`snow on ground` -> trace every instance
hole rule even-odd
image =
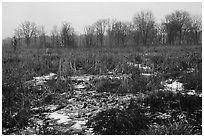
[[[96,79],[108,78],[113,79],[124,79],[130,77],[131,75],[124,74],[118,75],[113,74],[115,73],[109,73],[109,75],[91,75],[73,76],[70,78],[74,83],[74,85],[73,83],[75,95],[71,98],[67,99],[67,106],[64,108],[53,112],[52,110],[54,110],[59,106],[55,105],[49,105],[44,108],[51,110],[50,112],[45,114],[46,116],[45,117],[49,118],[53,126],[57,124],[57,125],[61,125],[62,124],[66,125],[66,129],[72,131],[76,134],[82,131],[87,133],[84,134],[93,134],[93,129],[89,128],[88,129],[85,125],[88,119],[88,117],[91,117],[97,114],[97,113],[106,109],[115,107],[122,108],[127,105],[127,101],[128,103],[133,98],[137,98],[137,96],[133,96],[132,94],[127,94],[124,96],[120,96],[113,94],[105,93],[99,93],[94,90],[95,91],[87,91],[83,90],[86,89],[88,84],[90,84],[91,80]],[[176,80],[170,79],[169,79],[165,81],[160,82],[162,83],[160,84],[164,86],[166,90],[169,90],[176,93],[182,91],[184,91],[184,84]],[[34,86],[40,83],[42,85],[49,80],[51,80],[57,77],[57,75],[53,73],[49,73],[51,74],[40,77],[34,77],[31,83],[29,84],[35,84],[32,86]],[[154,73],[141,73],[141,75],[146,77],[155,76],[158,74]],[[142,64],[138,64],[134,66],[136,66],[140,68],[141,69],[150,69],[152,68],[145,66],[140,65]],[[191,95],[195,95],[196,94],[195,90],[191,90],[185,94]],[[42,123],[43,119],[41,120],[37,120],[38,124],[42,125]],[[65,92],[61,94],[62,96],[66,95],[66,92]],[[84,102],[86,102],[87,106],[85,108],[84,106]],[[165,118],[169,116],[167,115],[161,115]],[[202,96],[202,94],[198,96]]]
[[[163,85],[167,88],[166,89],[176,92],[177,91],[183,91],[184,89],[183,83],[177,82],[179,81],[175,81],[171,83],[170,84],[166,83]]]
[[[188,68],[186,72],[187,73],[192,73],[196,70],[193,68]]]
[[[43,86],[46,82],[50,80],[55,79],[57,78],[57,74],[53,73],[50,73],[50,74],[43,76],[35,77],[34,76],[32,80],[28,81],[26,81],[24,85],[28,87],[32,86],[36,87],[34,86]]]
[[[140,64],[133,63],[131,62],[127,62],[127,65],[135,67],[140,69],[143,70],[148,71],[146,70],[151,70],[151,67]]]
[[[63,114],[59,114],[58,112],[52,112],[54,113],[50,113],[50,115],[48,117],[57,121],[58,124],[67,123],[71,121],[71,119],[69,119],[69,117]]]
[[[57,76],[58,75],[54,73],[50,73],[50,74],[43,76],[37,77],[33,77],[33,80],[34,78],[37,82],[38,81],[51,80]]]

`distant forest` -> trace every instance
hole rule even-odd
[[[152,12],[150,11],[142,11],[135,14],[132,21],[128,22],[120,21],[116,19],[101,19],[90,25],[84,27],[84,33],[79,35],[75,33],[75,31],[70,22],[66,21],[61,24],[61,26],[53,26],[51,32],[46,32],[45,29],[46,26],[39,26],[34,22],[26,21],[19,25],[20,26],[14,30],[15,34],[14,36],[17,40],[17,46],[36,47],[40,48],[57,47],[109,47],[119,47],[138,46],[171,45],[189,45],[202,44],[202,16],[194,16],[186,11],[177,10],[172,13],[165,16],[162,23],[157,23]],[[3,46],[6,45],[11,44],[13,38],[8,38],[3,40]]]

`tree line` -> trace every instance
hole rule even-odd
[[[202,18],[198,16],[194,16],[190,15],[187,11],[182,11],[178,10],[165,16],[163,23],[157,23],[153,14],[151,11],[142,11],[134,15],[132,22],[119,21],[115,19],[101,19],[90,25],[84,27],[84,34],[77,35],[74,30],[70,22],[63,22],[60,27],[54,26],[49,34],[46,33],[44,26],[37,26],[34,22],[26,21],[19,25],[19,27],[15,31],[15,36],[18,40],[18,43],[23,44],[27,46],[52,47],[77,47],[81,46],[90,47],[102,47],[106,46],[113,47],[118,47],[137,46],[142,45],[146,46],[153,45],[163,45],[170,44],[168,45],[197,44],[202,44]]]

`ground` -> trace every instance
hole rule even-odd
[[[85,48],[65,49],[63,48],[53,49],[51,54],[46,54],[46,49],[26,48],[20,48],[15,51],[11,48],[7,47],[3,47],[2,58],[2,120],[3,134],[105,134],[170,134],[202,134],[202,47],[199,45],[184,45],[180,46],[131,47],[121,48],[101,48],[89,49]]]

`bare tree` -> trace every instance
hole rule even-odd
[[[104,36],[105,33],[107,28],[108,20],[106,19],[100,19],[102,20],[98,20],[94,25],[96,30],[97,41],[97,45],[99,45],[100,42],[100,46],[103,46]]]
[[[20,32],[22,32],[22,34],[26,41],[27,46],[30,46],[31,38],[35,35],[37,28],[34,22],[26,21],[25,22],[21,24]]]
[[[33,34],[32,38],[34,41],[35,46],[38,47],[45,47],[46,41],[46,33],[44,28],[46,28],[42,25],[38,26],[37,25],[35,32]]]
[[[55,46],[60,46],[60,34],[59,30],[57,26],[53,26],[53,28],[51,32],[51,40],[53,48]]]
[[[43,26],[39,26],[37,30],[38,35],[39,37],[40,45],[41,47],[45,47],[46,45],[46,34],[44,26],[42,25]]]
[[[140,41],[141,38],[139,29],[136,24],[132,23],[131,25],[130,23],[130,35],[132,38],[132,39],[133,44],[131,45],[139,45],[141,40]]]
[[[167,34],[165,30],[165,28],[166,26],[162,23],[158,24],[156,26],[157,34],[156,32],[157,37],[156,35],[157,39],[157,43],[160,44],[166,44],[167,42]]]
[[[116,19],[112,19],[111,22],[109,18],[107,26],[107,30],[108,40],[109,46],[111,46],[115,45],[115,39],[114,41],[115,38],[114,33],[113,29],[114,30],[115,23],[118,21]]]
[[[152,12],[150,11],[141,11],[141,12],[135,15],[133,21],[134,25],[138,28],[137,29],[141,35],[141,37],[143,45],[146,45],[148,41],[148,40],[151,36],[152,31],[154,31],[155,24],[155,20]]]
[[[122,45],[123,46],[127,46],[127,43],[131,36],[131,33],[132,23],[128,22],[121,22],[121,26],[122,24],[120,34]]]
[[[120,21],[113,20],[111,21],[113,22],[109,23],[107,32],[109,37],[110,44],[113,45],[117,46],[122,45],[120,46],[125,46],[127,41],[127,38],[130,32],[130,27],[129,29],[128,23]]]
[[[16,37],[19,44],[21,43],[21,40],[23,36],[22,30],[19,28],[18,28],[14,30],[14,36]]]
[[[95,31],[94,30],[94,26],[87,26],[84,28],[85,36],[86,46],[91,46],[89,47],[93,46],[94,33]]]
[[[61,37],[62,45],[65,47],[72,47],[74,43],[74,30],[71,25],[71,23],[65,22],[62,24],[61,33]]]
[[[191,36],[194,43],[195,44],[199,44],[199,41],[203,41],[200,39],[200,35],[202,34],[202,17],[200,16],[193,16],[192,18],[191,16],[191,20],[190,23],[191,21],[190,32],[191,32],[190,36]]]
[[[17,49],[17,44],[18,42],[16,37],[15,35],[11,41],[11,45],[13,46],[14,50],[15,53]]]
[[[175,35],[176,37],[178,33],[179,39],[179,44],[181,44],[182,40],[183,32],[182,34],[185,24],[189,22],[190,18],[190,14],[188,12],[184,11],[175,11],[175,12],[171,14],[166,16],[165,19],[166,17],[166,21],[165,23],[167,28],[169,40],[169,42],[171,42],[175,40]]]

